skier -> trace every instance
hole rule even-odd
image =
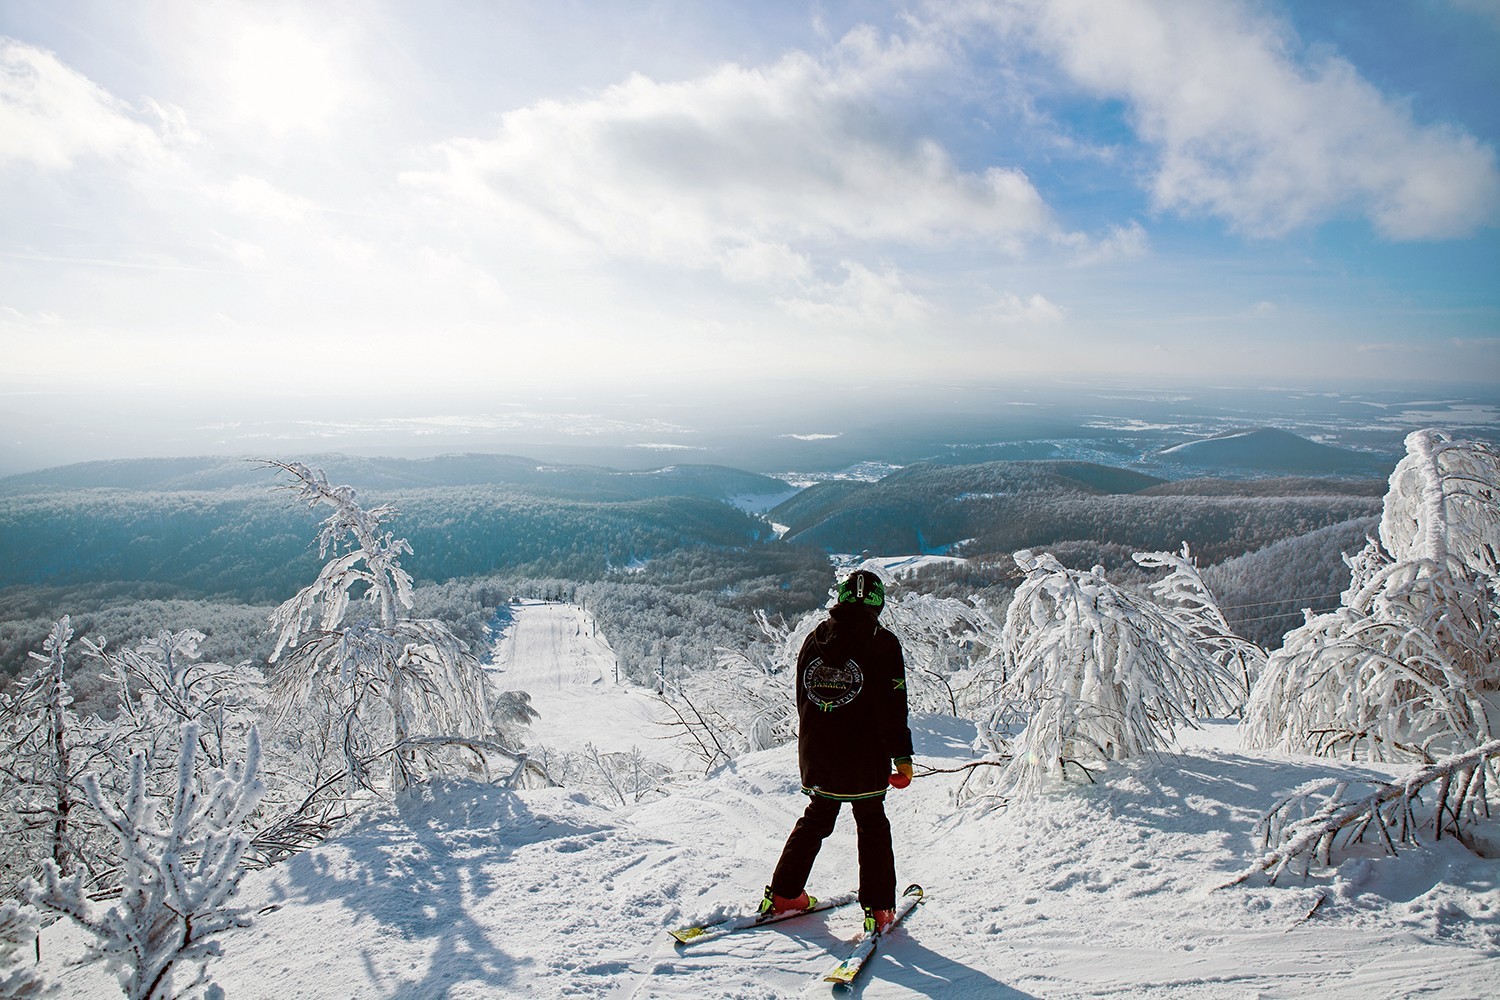
[[[887,786],[905,787],[912,775],[912,738],[908,724],[903,653],[898,638],[877,622],[884,605],[884,586],[876,574],[862,570],[852,573],[837,589],[837,603],[803,644],[797,661],[796,700],[799,722],[799,762],[803,793],[810,797],[809,805],[790,833],[760,907],[762,914],[810,908],[817,901],[806,893],[805,884],[824,839],[833,831],[842,803],[850,802],[857,827],[860,902],[865,911],[865,931],[884,930],[895,918],[896,877],[890,825],[883,808]]]

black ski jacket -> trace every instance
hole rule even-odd
[[[908,724],[904,659],[898,638],[880,625],[873,610],[854,604],[839,604],[804,642],[797,661],[796,698],[799,720],[799,763],[804,793],[837,800],[876,798],[885,795],[892,762],[911,759],[912,739]]]

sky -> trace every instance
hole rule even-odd
[[[243,3],[178,0],[0,0],[0,402],[15,449],[42,412],[131,415],[235,396],[291,408],[315,400],[507,398],[516,392],[603,393],[634,385],[726,386],[755,373],[831,381],[1117,375],[1500,380],[1500,0],[1193,0],[946,0],[929,3],[656,0]]]

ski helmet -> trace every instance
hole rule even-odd
[[[837,599],[840,604],[851,603],[879,609],[884,605],[884,586],[879,577],[870,571],[860,570],[853,573],[838,586]]]

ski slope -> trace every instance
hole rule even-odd
[[[255,924],[227,936],[210,973],[231,998],[583,998],[587,1000],[824,997],[837,993],[871,998],[1152,997],[1500,997],[1500,866],[1448,840],[1394,859],[1374,855],[1346,862],[1332,877],[1214,891],[1254,856],[1254,822],[1277,795],[1335,767],[1358,777],[1385,771],[1240,751],[1232,725],[1195,733],[1179,753],[1113,771],[1107,779],[1006,809],[954,802],[961,774],[930,774],[888,797],[901,882],[921,882],[930,897],[882,947],[851,992],[820,981],[859,936],[860,913],[853,906],[677,950],[664,930],[755,903],[802,804],[793,746],[751,754],[656,801],[612,811],[566,788],[509,792],[469,781],[443,780],[372,809],[338,837],[275,868],[248,876],[242,896]],[[529,677],[547,738],[563,743],[604,738],[646,745],[659,733],[640,693],[614,689],[612,662],[580,612],[560,606],[521,606],[501,668],[512,684]],[[100,964],[67,965],[82,950],[78,932],[59,924],[43,935],[44,965],[69,999],[118,996]],[[912,720],[919,763],[942,769],[971,759],[969,723],[924,715]],[[813,870],[812,892],[852,889],[855,877],[853,824],[846,813]]]
[[[526,690],[539,717],[530,728],[528,745],[579,753],[591,744],[602,752],[629,752],[636,749],[675,768],[688,765],[689,757],[669,740],[671,714],[654,692],[616,679],[616,657],[591,617],[573,605],[528,601],[512,605],[513,621],[495,641],[489,668],[500,690]]]

